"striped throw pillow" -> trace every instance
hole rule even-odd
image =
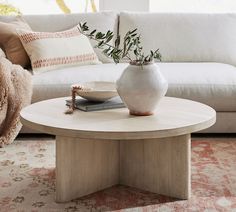
[[[34,73],[39,73],[50,70],[53,70],[65,67],[72,66],[99,64],[101,63],[98,58],[93,48],[90,43],[89,39],[84,35],[80,33],[78,27],[71,28],[73,29],[60,32],[35,32],[18,29],[17,32],[20,39],[26,51],[30,58],[32,67]]]

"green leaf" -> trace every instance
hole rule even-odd
[[[100,41],[98,44],[98,47],[101,47],[104,43],[104,41]]]
[[[95,35],[96,40],[97,39],[102,39],[103,37],[103,33],[99,32]]]
[[[131,43],[128,45],[127,52],[128,53],[130,51],[133,46],[133,43]]]
[[[93,30],[90,34],[90,36],[94,35],[97,30]]]
[[[133,37],[137,36],[137,33],[133,34],[130,36]]]
[[[130,32],[129,30],[130,34],[132,34],[137,31],[137,28],[131,31]]]
[[[112,40],[113,36],[114,35],[109,35],[111,36],[107,38],[106,43],[108,43]]]

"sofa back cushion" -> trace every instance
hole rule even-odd
[[[105,32],[108,30],[114,31],[115,34],[117,34],[118,22],[118,14],[113,12],[100,12],[96,13],[88,13],[72,14],[66,15],[62,14],[54,15],[29,15],[23,16],[32,29],[33,30],[39,32],[57,32],[69,29],[76,25],[80,22],[87,22],[87,24],[91,30],[96,29],[100,31]],[[99,60],[105,63],[108,62],[112,62],[112,60],[107,58],[102,54],[101,50],[95,48],[95,51],[98,56]],[[0,21],[4,21],[7,22],[12,21],[15,17],[7,16],[0,16]],[[95,46],[95,42],[91,41],[93,46]],[[114,42],[114,39],[110,42]]]
[[[159,48],[162,55],[162,61],[169,62],[221,62],[236,65],[236,14],[193,14],[183,13],[179,14],[171,13],[146,13],[122,12],[120,15],[120,34],[122,39],[126,32],[131,29],[138,28],[138,30],[141,35],[141,40],[145,53],[151,49]]]

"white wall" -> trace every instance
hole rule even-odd
[[[153,11],[162,12],[236,12],[236,0],[99,0],[99,6],[100,10],[109,10],[122,11],[126,10],[131,11],[148,11],[155,12]]]
[[[236,0],[150,0],[150,11],[167,12],[236,12]]]
[[[100,12],[102,10],[124,11],[124,10],[131,11],[149,11],[149,0],[100,0],[99,3]]]

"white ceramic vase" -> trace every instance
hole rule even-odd
[[[116,83],[118,93],[123,101],[129,109],[131,115],[135,115],[144,116],[151,115],[155,112],[156,107],[160,100],[166,93],[168,88],[168,84],[166,80],[163,76],[159,69],[158,65],[154,63],[150,63],[142,66],[138,65],[129,65],[124,71]]]

